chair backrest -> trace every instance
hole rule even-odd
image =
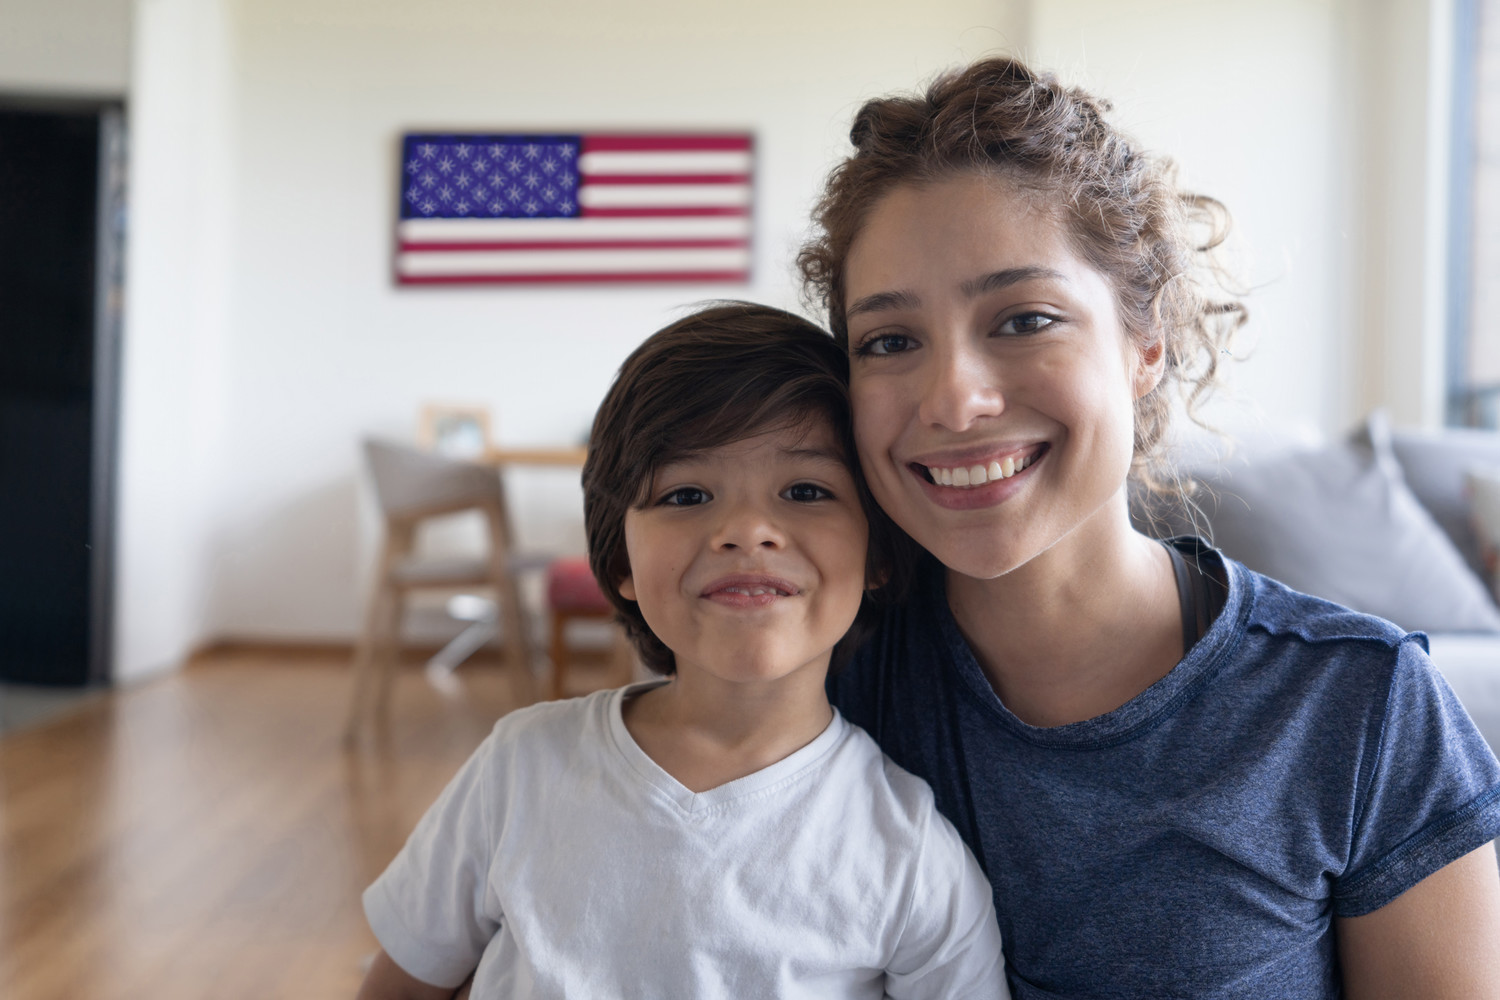
[[[498,470],[493,467],[444,457],[406,445],[366,438],[363,445],[379,506],[388,518],[415,516],[480,506],[496,506],[504,510],[502,486]]]

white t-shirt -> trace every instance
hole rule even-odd
[[[620,712],[624,698],[647,684],[522,709],[505,716],[429,810],[395,861],[363,895],[367,917],[384,950],[409,974],[434,985],[457,985],[478,965],[472,996],[481,998],[720,998],[1009,997],[990,884],[952,826],[935,810],[929,786],[885,758],[871,738],[838,715],[815,741],[763,770],[705,792],[694,794],[656,765],[628,734]]]

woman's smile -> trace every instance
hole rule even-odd
[[[999,505],[1026,487],[1028,470],[1034,469],[1049,447],[1044,443],[1019,453],[1007,454],[1004,458],[985,461],[936,464],[908,463],[908,467],[919,482],[932,503],[949,510],[973,510]]]
[[[1029,467],[1042,452],[1039,448],[974,463],[960,462],[956,465],[949,463],[910,464],[912,468],[918,471],[931,483],[945,487],[972,488],[1011,478]]]

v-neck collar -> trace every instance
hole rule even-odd
[[[766,791],[782,783],[795,779],[816,765],[842,742],[851,728],[836,708],[832,710],[832,719],[822,732],[810,742],[782,759],[750,774],[702,792],[693,792],[668,773],[643,750],[630,734],[623,720],[623,703],[630,697],[666,684],[667,680],[653,680],[630,685],[612,692],[607,707],[609,728],[617,751],[635,775],[685,814],[696,817],[706,816],[735,802]]]

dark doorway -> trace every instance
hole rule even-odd
[[[108,682],[114,463],[124,177],[123,116],[119,103],[10,101],[0,98],[0,681],[57,686],[83,686]]]

